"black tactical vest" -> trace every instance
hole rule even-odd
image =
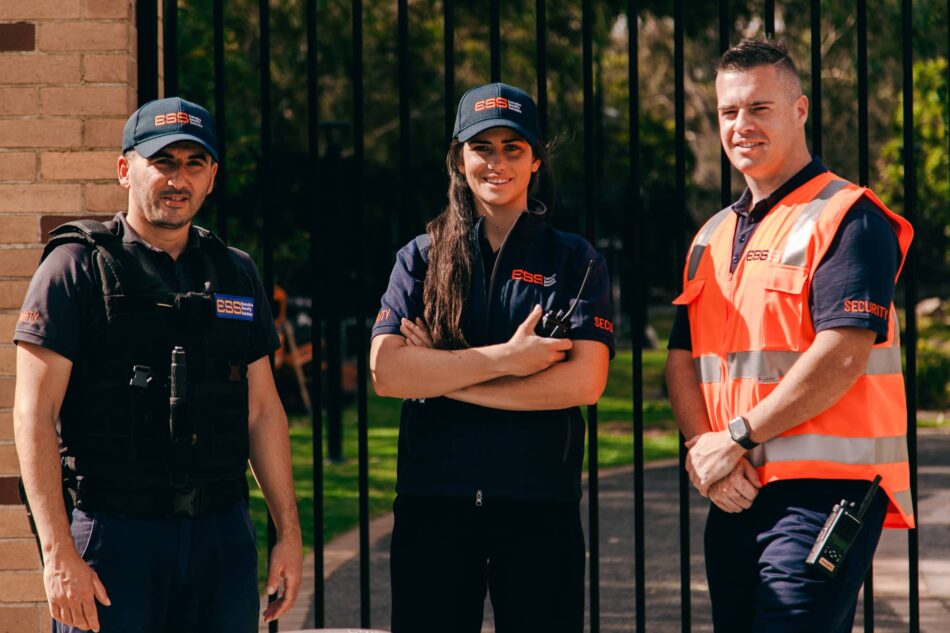
[[[234,297],[253,298],[253,289],[247,276],[230,260],[224,243],[207,231],[196,227],[200,242],[200,264],[195,272],[199,292],[179,292],[165,284],[149,253],[143,244],[123,242],[116,232],[118,223],[83,220],[66,224],[54,230],[43,257],[65,242],[89,244],[94,270],[101,289],[107,325],[101,337],[86,346],[90,351],[74,366],[61,409],[61,448],[65,476],[77,482],[80,508],[84,489],[97,496],[170,491],[232,483],[244,487],[248,450],[248,410],[247,359],[252,321],[234,318]],[[185,404],[170,421],[170,371],[172,351],[177,345],[184,349],[187,367]]]

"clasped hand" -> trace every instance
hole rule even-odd
[[[735,513],[749,508],[757,495],[761,486],[757,471],[744,456],[745,450],[735,442],[726,431],[702,433],[687,441],[686,469],[692,483],[701,494],[709,499],[725,512]]]

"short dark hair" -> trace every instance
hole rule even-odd
[[[715,69],[717,75],[722,72],[735,71],[739,72],[766,65],[773,66],[795,78],[795,82],[801,82],[794,62],[789,55],[784,42],[767,38],[765,39],[744,39],[726,51],[720,59]]]

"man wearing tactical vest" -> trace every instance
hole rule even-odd
[[[743,174],[748,187],[736,203],[714,215],[697,234],[689,251],[670,344],[666,375],[674,414],[688,444],[687,469],[694,486],[712,501],[706,527],[705,558],[715,631],[722,633],[851,632],[858,591],[870,566],[882,527],[914,527],[907,458],[906,411],[897,318],[892,302],[894,286],[913,234],[909,223],[885,207],[871,192],[834,174],[808,152],[804,129],[809,107],[794,65],[781,43],[745,40],[724,53],[717,68],[716,88],[721,142],[733,166]],[[804,562],[834,506],[843,499],[860,504],[877,476],[882,478],[851,549],[832,578]]]
[[[263,611],[265,621],[279,617],[295,600],[301,576],[301,537],[291,473],[287,420],[275,389],[268,356],[279,345],[267,297],[252,259],[191,222],[214,185],[218,159],[213,120],[205,108],[175,97],[146,103],[127,120],[117,166],[119,183],[128,190],[128,210],[108,222],[74,221],[55,229],[28,291],[16,329],[17,363],[14,428],[24,488],[31,506],[44,563],[44,581],[55,631],[162,632],[258,631],[259,607],[254,529],[248,516],[246,470],[249,461],[273,516],[278,534],[266,584],[269,595],[284,587],[280,597]]]

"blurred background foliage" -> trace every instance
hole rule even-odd
[[[409,0],[410,153],[407,184],[400,181],[397,1],[364,0],[365,163],[362,185],[353,182],[352,22],[351,1],[318,0],[318,29],[320,152],[316,166],[307,151],[306,28],[305,0],[281,0],[270,7],[273,154],[266,209],[260,213],[259,1],[228,0],[225,12],[226,193],[214,201],[226,210],[228,239],[260,260],[260,227],[265,212],[274,226],[275,280],[293,295],[308,295],[313,271],[309,257],[309,227],[312,214],[322,214],[332,238],[325,243],[336,280],[333,298],[342,314],[354,314],[357,300],[371,314],[386,284],[395,252],[444,207],[446,138],[443,86],[443,4],[438,0]],[[594,3],[594,72],[596,125],[590,131],[583,128],[581,2],[551,0],[547,3],[549,135],[556,139],[557,203],[550,220],[559,228],[584,233],[583,135],[595,134],[596,245],[607,255],[616,291],[619,333],[629,336],[622,319],[628,307],[620,291],[634,273],[647,279],[649,303],[666,305],[677,289],[681,264],[672,245],[689,240],[696,227],[720,207],[720,147],[717,133],[713,69],[719,53],[717,2],[687,3],[685,61],[688,226],[681,226],[675,208],[673,0],[642,1],[635,23],[639,33],[640,190],[632,191],[629,171],[628,3],[609,0]],[[914,2],[914,95],[920,297],[950,294],[950,169],[948,165],[947,3],[935,0]],[[899,0],[878,0],[868,5],[870,186],[896,211],[903,214],[901,17]],[[852,3],[823,2],[821,15],[823,160],[840,175],[858,182],[857,29]],[[213,107],[215,88],[211,0],[179,0],[180,94]],[[489,81],[489,4],[483,0],[455,0],[455,101],[469,87]],[[537,95],[535,1],[507,0],[501,3],[502,79]],[[798,63],[806,95],[811,95],[810,1],[776,2],[776,30]],[[642,271],[623,266],[623,222],[633,207],[633,194],[642,197],[646,254]],[[763,35],[762,2],[731,1],[733,40]],[[358,195],[365,203],[365,224],[359,227],[352,211]],[[739,175],[732,172],[732,198],[738,197],[744,185]],[[214,229],[217,216],[209,212],[202,220]],[[403,208],[402,185],[409,195]]]

